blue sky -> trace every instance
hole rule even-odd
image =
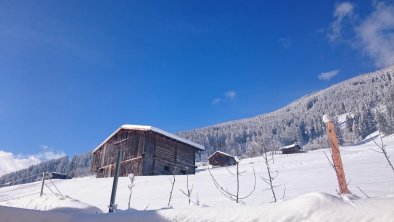
[[[181,1],[0,1],[0,149],[17,154],[31,154],[47,150],[62,151],[70,155],[90,151],[120,125],[125,123],[151,125],[173,132],[202,127],[225,121],[249,117],[275,110],[306,94],[329,86],[362,73],[371,71],[394,63],[393,13],[393,1],[284,1],[280,0],[254,1]]]

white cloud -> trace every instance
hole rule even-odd
[[[212,104],[214,104],[215,105],[220,103],[221,101],[221,99],[220,98],[216,98],[212,100]]]
[[[280,45],[284,48],[289,48],[291,45],[291,38],[289,37],[282,37],[284,38],[279,38],[279,39],[278,41]]]
[[[356,47],[360,48],[366,55],[373,59],[377,67],[385,67],[394,64],[394,5],[389,5],[382,3],[377,3],[373,12],[355,29],[357,38],[359,41]]]
[[[43,150],[42,152],[32,155],[19,155],[21,154],[16,155],[10,152],[5,152],[7,151],[0,150],[0,176],[11,172],[23,169],[35,164],[51,159],[59,158],[66,155],[65,154],[64,152],[56,152],[50,149],[46,146],[42,146]]]
[[[352,3],[348,2],[343,2],[341,3],[336,5],[334,13],[334,17],[340,19],[348,15],[353,13],[354,5]]]
[[[214,105],[215,105],[222,103],[227,103],[235,101],[236,97],[237,97],[237,93],[235,91],[231,90],[230,90],[225,93],[224,92],[224,97],[217,97],[213,99],[211,103]]]
[[[64,152],[60,151],[53,151],[55,150],[46,145],[42,145],[40,146],[42,151],[39,153],[34,155],[43,161],[50,160],[50,159],[54,159],[62,157],[66,155]]]
[[[333,15],[334,20],[331,25],[329,34],[328,35],[329,40],[332,42],[336,41],[341,35],[342,30],[343,22],[346,18],[351,18],[353,14],[354,6],[352,3],[348,2],[343,2],[341,3],[336,5]]]
[[[236,93],[235,91],[230,91],[232,90],[228,91],[225,93],[225,98],[231,101],[235,99],[237,94]]]
[[[318,75],[318,79],[325,81],[327,81],[334,77],[335,76],[339,73],[339,70],[332,70],[330,71],[321,73]]]
[[[13,153],[7,152],[0,150],[0,176],[10,172],[16,171],[27,167],[36,164],[40,162],[40,161],[37,157],[32,156],[25,158],[21,158],[17,156],[16,157]]]
[[[333,19],[328,36],[330,43],[339,40],[342,36],[342,30],[344,25],[349,24],[351,35],[346,39],[349,44],[356,49],[361,51],[366,56],[372,59],[376,67],[380,68],[389,66],[394,64],[394,5],[379,1],[373,1],[373,9],[371,13],[363,18],[362,18],[354,12],[354,5],[348,2],[341,3],[336,6],[333,15]],[[358,18],[357,21],[351,19],[345,20],[345,18],[352,18],[354,17]]]

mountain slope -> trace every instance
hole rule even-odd
[[[270,113],[260,115],[250,118],[227,122],[203,128],[177,133],[181,136],[204,145],[207,149],[200,157],[204,159],[216,150],[222,150],[237,155],[245,154],[249,156],[256,156],[256,144],[264,145],[271,149],[275,149],[280,146],[295,143],[301,144],[310,149],[320,148],[326,141],[325,136],[324,125],[321,119],[324,112],[334,116],[345,114],[344,127],[338,128],[338,133],[341,144],[353,144],[377,129],[384,126],[389,127],[394,121],[394,66],[371,73],[364,74],[342,82],[320,91],[305,96],[278,110]],[[384,128],[387,133],[393,133],[394,129]]]
[[[200,160],[204,160],[216,150],[221,150],[236,155],[257,156],[262,145],[269,149],[276,149],[280,146],[298,142],[307,149],[317,149],[326,146],[325,128],[321,119],[323,113],[328,113],[333,116],[339,116],[345,120],[337,130],[342,144],[354,144],[378,128],[386,134],[394,133],[394,66],[366,74],[347,80],[315,93],[307,95],[276,111],[249,118],[227,122],[199,129],[178,133],[179,136],[189,139],[205,146],[206,151],[200,154]],[[91,157],[90,153],[75,156],[69,163],[68,158],[62,160],[50,161],[0,177],[0,184],[16,181],[23,183],[35,181],[43,171],[57,171],[77,177],[89,174]],[[19,180],[28,176],[29,180]]]

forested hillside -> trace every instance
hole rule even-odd
[[[356,143],[378,128],[386,134],[394,133],[394,66],[388,68],[356,77],[332,86],[318,92],[307,95],[276,111],[250,118],[228,122],[204,128],[178,133],[178,135],[192,140],[205,146],[206,150],[201,156],[202,160],[218,149],[236,155],[244,155],[251,156],[255,155],[254,146],[262,143],[270,149],[276,149],[280,146],[297,143],[308,149],[316,149],[326,145],[325,131],[321,116],[325,113],[335,117],[341,123],[338,132],[341,143],[347,145]]]
[[[12,185],[32,182],[38,180],[42,177],[42,172],[56,172],[68,175],[72,177],[78,177],[88,175],[90,174],[91,152],[79,155],[72,156],[74,157],[71,160],[66,156],[56,159],[49,160],[22,170],[17,171],[4,175],[0,179],[0,186],[9,183],[14,184]]]
[[[338,124],[337,133],[341,144],[348,145],[356,143],[378,129],[385,134],[394,133],[394,66],[371,73],[362,75],[340,83],[318,92],[307,95],[276,111],[250,118],[223,123],[212,126],[178,133],[179,136],[189,139],[205,146],[206,151],[199,153],[199,160],[204,160],[217,149],[238,156],[255,156],[260,154],[255,150],[263,145],[267,148],[272,150],[284,145],[297,143],[308,149],[317,149],[327,146],[324,125],[322,121],[322,114],[326,113],[337,118]],[[43,171],[64,173],[74,177],[90,174],[91,152],[75,156],[70,160],[66,157],[41,163],[22,170],[5,175],[0,178],[0,184],[15,181],[22,183],[35,181]]]

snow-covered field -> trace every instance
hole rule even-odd
[[[54,180],[55,185],[65,197],[55,197],[51,191],[58,192],[48,180],[43,197],[39,197],[40,182],[0,188],[0,221],[41,221],[45,220],[68,221],[108,221],[116,219],[118,221],[151,221],[306,221],[394,221],[394,174],[382,154],[372,151],[377,148],[373,142],[368,140],[359,146],[340,147],[347,181],[351,192],[362,198],[353,200],[340,199],[337,194],[337,181],[334,171],[328,162],[323,152],[329,154],[329,150],[325,149],[296,154],[283,155],[279,154],[275,155],[272,167],[280,173],[274,183],[279,186],[275,188],[279,203],[272,203],[272,194],[267,185],[260,177],[266,177],[265,164],[261,157],[245,159],[241,160],[241,170],[246,172],[240,177],[240,196],[248,193],[253,187],[254,179],[252,165],[256,171],[256,191],[240,204],[236,204],[225,197],[216,189],[206,168],[201,166],[196,174],[189,176],[189,184],[193,186],[192,201],[200,203],[189,207],[187,198],[180,190],[186,190],[186,176],[177,176],[170,209],[167,205],[171,184],[169,180],[172,176],[152,176],[136,177],[131,200],[132,210],[126,210],[129,196],[129,178],[125,177],[119,180],[116,202],[121,212],[114,214],[103,214],[100,210],[107,213],[113,178],[97,179],[93,177],[78,178],[69,180]],[[234,171],[235,167],[211,169],[212,173],[221,185],[231,191],[236,190],[236,178],[227,171]],[[394,162],[394,135],[383,138]],[[18,209],[13,207],[44,210],[49,212],[42,212]],[[366,193],[371,198],[366,198],[360,189]]]

